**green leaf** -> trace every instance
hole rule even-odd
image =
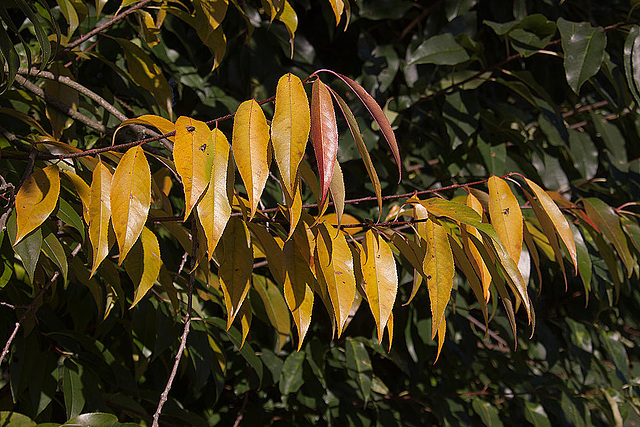
[[[278,340],[278,350],[282,349],[289,336],[291,327],[289,313],[287,309],[287,304],[280,290],[271,280],[266,277],[255,274],[253,276],[253,285],[257,292],[262,302],[269,321],[276,331]]]
[[[303,366],[305,359],[305,352],[299,352],[292,353],[286,358],[282,367],[279,385],[280,392],[284,395],[295,393],[301,388],[304,383],[303,374]]]
[[[624,47],[624,65],[627,84],[635,100],[636,105],[640,105],[640,27],[634,25],[627,36]]]
[[[407,54],[407,59],[408,65],[426,64],[447,65],[457,65],[470,59],[465,49],[458,44],[451,33],[442,34],[434,36],[421,43],[415,50]]]
[[[496,407],[490,403],[485,401],[479,398],[472,399],[472,407],[474,411],[480,418],[485,426],[489,427],[493,427],[504,426],[500,418],[500,413]]]
[[[62,245],[54,233],[47,229],[44,234],[42,249],[45,255],[57,265],[63,278],[63,283],[67,284],[68,267],[67,256]]]
[[[113,414],[94,412],[96,413],[88,413],[80,415],[68,421],[63,425],[67,426],[82,427],[91,427],[95,426],[106,427],[128,427],[133,425],[130,423],[123,424],[118,422],[118,418]]]
[[[628,246],[627,240],[622,230],[619,216],[613,210],[613,209],[601,200],[596,198],[588,198],[583,201],[585,208],[587,214],[595,224],[599,230],[615,247],[626,268],[629,277],[631,277],[635,263]]]
[[[364,343],[358,340],[348,337],[345,341],[345,351],[347,374],[356,381],[359,390],[362,395],[365,405],[369,399],[371,394],[372,377],[373,371],[372,363]]]
[[[557,23],[561,34],[562,44],[564,55],[564,64],[566,76],[569,85],[574,92],[578,94],[583,83],[595,75],[599,70],[604,58],[604,53],[607,42],[607,38],[603,29],[599,27],[593,27],[587,22],[577,23],[565,20],[564,18],[559,18]]]
[[[595,176],[598,168],[598,151],[590,136],[585,132],[581,132],[571,129],[569,131],[569,137],[570,151],[574,158],[574,164],[585,180],[590,180]]]
[[[525,419],[531,423],[535,427],[551,427],[551,423],[544,408],[540,403],[525,401]]]
[[[43,241],[41,228],[39,228],[29,234],[20,242],[18,244],[14,244],[13,249],[20,259],[32,283],[35,283],[35,271],[40,254]],[[10,241],[15,242],[16,232],[16,216],[13,211],[8,218],[6,224],[7,231]]]
[[[77,365],[69,359],[66,359],[64,364],[63,373],[63,392],[67,418],[74,418],[80,414],[85,405],[85,397],[83,388],[82,375],[83,369],[81,365]]]
[[[36,427],[36,423],[28,417],[24,415],[15,412],[9,411],[0,411],[0,425],[10,427]]]

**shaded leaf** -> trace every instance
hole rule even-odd
[[[431,37],[423,42],[413,51],[407,56],[408,65],[421,64],[452,65],[457,65],[470,59],[465,49],[458,44],[451,33],[447,33]]]
[[[567,80],[572,90],[578,94],[583,83],[595,75],[598,71],[604,58],[604,52],[607,42],[607,38],[603,29],[599,27],[593,27],[587,22],[577,23],[565,20],[564,18],[559,18],[557,23],[561,36],[564,55],[564,64]]]
[[[378,337],[378,343],[382,341],[385,327],[391,314],[397,293],[398,284],[398,280],[395,261],[391,250],[388,244],[376,233],[371,229],[366,232],[361,259],[362,272],[364,281],[363,286],[369,305],[377,325]]]
[[[371,390],[373,370],[372,363],[364,343],[358,340],[348,337],[345,341],[345,353],[347,373],[350,378],[354,379],[365,403],[366,404],[371,394]]]
[[[636,105],[640,105],[640,33],[640,28],[636,25],[631,28],[627,36],[624,47],[624,65],[627,84],[635,100]]]
[[[49,230],[47,230],[44,234],[42,249],[45,255],[55,263],[63,277],[63,283],[67,283],[68,269],[67,256],[62,245],[54,233]]]
[[[289,313],[286,302],[279,289],[271,280],[266,277],[255,274],[253,276],[253,285],[258,293],[263,304],[269,321],[276,331],[278,340],[278,351],[283,347],[289,336],[290,330],[290,320]]]
[[[16,244],[13,244],[13,249],[20,259],[32,283],[35,283],[35,271],[41,250],[43,241],[42,232],[40,227],[33,232],[27,235],[23,240]],[[10,242],[15,242],[15,238],[17,229],[16,222],[16,215],[12,212],[7,219],[6,226]]]
[[[154,127],[160,131],[162,135],[175,131],[175,124],[165,118],[155,115],[143,115],[135,118],[128,119],[120,123],[114,132],[113,141],[115,141],[116,133],[122,128],[128,125],[133,124],[137,124],[146,125]],[[168,138],[171,142],[175,142],[175,136],[170,136],[166,138]]]
[[[303,374],[303,366],[305,359],[305,353],[301,352],[296,352],[288,355],[283,364],[279,384],[279,388],[281,393],[286,396],[286,395],[297,392],[301,388],[304,383]]]
[[[146,294],[152,287],[158,278],[162,264],[159,245],[156,236],[145,226],[142,230],[139,241],[131,248],[130,254],[125,261],[125,269],[135,286],[135,292],[134,299],[130,308],[134,307]]]
[[[232,217],[229,221],[222,237],[224,249],[224,257],[220,264],[219,273],[220,284],[224,292],[224,296],[227,313],[227,329],[229,329],[240,309],[249,289],[249,281],[252,273],[253,255],[250,236],[245,222],[238,218]]]

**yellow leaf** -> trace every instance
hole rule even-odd
[[[301,195],[300,184],[298,183],[294,189],[294,194],[293,199],[288,191],[287,187],[283,187],[283,192],[285,197],[285,201],[287,206],[286,213],[289,218],[290,230],[287,239],[290,239],[294,232],[297,226],[299,221],[302,214],[302,200]]]
[[[284,243],[283,252],[283,256],[285,276],[283,289],[286,302],[289,308],[292,312],[299,308],[305,297],[305,288],[315,280],[308,263],[300,252],[294,240],[290,240]]]
[[[442,321],[439,326],[437,331],[438,339],[438,346],[436,358],[434,362],[434,364],[436,363],[438,359],[444,342],[446,330],[446,319],[443,318]]]
[[[129,255],[125,261],[125,269],[136,287],[135,295],[132,303],[131,308],[135,306],[146,294],[152,287],[159,275],[162,265],[158,240],[152,231],[145,227],[142,230],[139,241],[132,247]]]
[[[423,268],[428,288],[431,305],[432,319],[432,340],[435,335],[444,319],[446,307],[449,301],[453,285],[454,269],[454,260],[447,233],[444,227],[429,219],[425,222],[426,228],[427,254],[425,259]]]
[[[358,225],[363,223],[353,216],[349,214],[343,214],[341,219],[341,223],[343,226],[350,225]],[[330,213],[321,217],[320,221],[325,221],[329,224],[335,227],[338,225],[337,214],[335,213]],[[355,235],[363,230],[363,227],[348,226],[350,227],[343,227],[342,230],[348,234]]]
[[[450,235],[449,236],[449,242],[452,248],[457,267],[463,272],[469,284],[477,299],[483,314],[486,325],[488,322],[488,311],[486,301],[486,297],[484,293],[483,286],[477,275],[475,270],[471,263],[473,259],[469,257],[462,248],[457,240]],[[465,247],[472,246],[476,253],[477,251],[474,245],[468,242],[468,236],[466,245],[465,243]],[[489,274],[488,269],[486,274]]]
[[[63,170],[62,172],[67,176],[73,185],[82,203],[83,207],[83,216],[87,224],[89,223],[89,219],[88,212],[90,201],[90,188],[83,179],[73,172]]]
[[[407,203],[413,203],[413,215],[414,219],[419,221],[414,224],[416,232],[415,237],[415,241],[413,245],[408,241],[405,242],[409,248],[401,248],[403,241],[396,242],[396,244],[401,244],[397,247],[412,264],[416,268],[424,275],[424,261],[427,255],[427,224],[425,221],[429,216],[428,212],[424,206],[420,204],[418,199],[412,197]],[[417,279],[413,281],[412,290],[408,300],[404,305],[409,304],[416,295],[422,283],[422,279]],[[417,261],[420,265],[414,263],[413,255],[415,255]]]
[[[201,13],[205,16],[211,30],[212,31],[219,27],[223,20],[226,14],[228,6],[228,0],[196,0],[194,3],[196,16]]]
[[[290,37],[291,55],[290,57],[293,58],[294,48],[294,43],[295,33],[297,29],[298,25],[298,19],[297,15],[295,11],[287,0],[284,0],[283,5],[282,11],[277,15],[277,19],[284,23],[285,27],[286,27]]]
[[[14,246],[22,240],[25,236],[38,227],[47,219],[56,206],[60,191],[60,184],[59,171],[58,167],[54,165],[50,165],[43,169],[33,172],[24,182],[17,193],[15,201],[17,220],[17,232]]]
[[[90,277],[92,276],[102,261],[107,255],[109,250],[108,231],[111,214],[110,199],[110,192],[112,177],[107,167],[100,161],[94,170],[90,190],[89,219],[89,236],[93,249],[93,263]]]
[[[215,249],[229,219],[231,214],[231,205],[233,197],[234,171],[227,139],[221,131],[217,128],[212,131],[209,144],[212,151],[213,164],[207,189],[197,207],[198,218],[206,236],[209,260],[213,257]]]
[[[482,238],[479,231],[474,227],[467,225],[463,225],[462,228],[464,231],[462,234],[463,246],[471,264],[480,280],[483,292],[484,300],[489,301],[490,293],[491,276],[480,254],[474,245],[470,244],[466,233],[472,234],[482,242]],[[483,215],[483,209],[478,199],[470,192],[467,197],[466,204],[480,215]]]
[[[254,99],[243,102],[239,107],[234,118],[232,144],[234,158],[239,172],[243,180],[248,196],[251,210],[250,219],[254,216],[269,173],[269,163],[267,157],[269,138],[269,128],[262,109]]]
[[[317,238],[316,251],[317,258],[315,266],[320,286],[326,288],[333,307],[336,320],[338,338],[343,330],[355,297],[356,288],[352,255],[343,233],[323,222],[319,227],[319,233]]]
[[[268,318],[271,324],[276,330],[278,338],[278,352],[282,349],[289,335],[291,327],[289,313],[287,306],[279,289],[271,280],[263,276],[257,275],[253,275],[253,284],[264,306]]]
[[[391,250],[388,244],[376,233],[371,229],[366,232],[361,259],[363,277],[364,281],[363,286],[370,307],[378,328],[378,341],[381,343],[385,327],[393,308],[397,293],[398,284],[398,280],[395,261]]]
[[[291,312],[298,332],[298,345],[297,350],[300,350],[305,337],[311,322],[314,299],[314,293],[308,285],[305,288],[304,298],[298,308]]]
[[[242,333],[241,348],[243,347],[247,336],[249,331],[252,320],[252,312],[250,303],[249,299],[245,299],[239,311],[239,317],[241,325]]]
[[[342,171],[337,159],[335,163],[334,173],[332,177],[330,185],[330,189],[336,213],[337,227],[339,228],[344,211],[345,201],[345,186]]]
[[[220,264],[219,273],[220,283],[224,293],[225,304],[227,311],[227,330],[231,326],[249,290],[249,281],[252,273],[253,261],[253,255],[250,237],[246,223],[237,217],[232,217],[229,221],[222,238],[224,250],[224,257]]]
[[[521,254],[523,239],[523,219],[519,203],[507,183],[502,179],[495,176],[491,176],[488,181],[489,195],[489,211],[491,222],[495,229],[498,237],[517,266]]]
[[[214,60],[212,70],[218,67],[226,51],[226,37],[220,25],[226,14],[228,3],[226,0],[199,0],[194,3],[195,7],[195,21],[194,25],[198,36],[205,45],[210,48],[214,55]]]
[[[335,16],[336,22],[336,27],[339,23],[345,6],[344,0],[330,0],[329,2]],[[348,3],[349,0],[347,0]]]
[[[176,170],[182,180],[185,194],[185,214],[184,219],[186,220],[191,211],[207,188],[210,180],[214,158],[215,145],[212,132],[205,123],[188,117],[180,116],[175,123],[176,134],[173,154]]]
[[[289,194],[293,193],[297,175],[298,166],[303,158],[310,131],[310,113],[308,99],[300,79],[294,75],[289,73],[280,78],[276,89],[275,110],[271,127],[271,137],[276,161],[278,165],[284,185],[288,190]]]
[[[113,226],[119,246],[119,266],[125,258],[127,254],[138,238],[146,222],[151,202],[151,178],[150,169],[143,150],[140,146],[129,149],[120,161],[113,175],[110,194],[110,201]]]
[[[386,329],[388,334],[389,340],[388,352],[390,352],[393,341],[394,327],[394,321],[393,312],[391,312],[389,318],[387,322]]]
[[[166,134],[175,131],[175,125],[170,121],[165,118],[159,116],[153,115],[143,115],[136,118],[127,119],[121,123],[116,129],[113,136],[112,141],[115,141],[116,133],[122,128],[128,125],[133,124],[137,124],[146,125],[157,128],[162,134]],[[173,142],[175,141],[175,138],[176,137],[173,136],[166,138]]]
[[[554,226],[556,231],[564,243],[573,262],[575,271],[578,272],[577,263],[577,253],[573,234],[566,219],[552,199],[542,188],[532,181],[526,178],[525,179],[527,183],[533,191],[541,205],[543,210],[546,212]]]

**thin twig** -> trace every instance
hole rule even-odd
[[[249,394],[248,392],[245,392],[243,403],[239,411],[235,421],[233,427],[239,427],[240,424],[243,418],[244,411],[248,402],[248,398]]]
[[[80,122],[102,133],[107,133],[107,128],[100,123],[80,113],[72,108],[68,105],[50,96],[41,88],[30,82],[19,74],[15,76],[15,82],[44,100],[46,102],[75,120]]]
[[[153,0],[144,0],[133,6],[124,12],[115,16],[103,24],[95,28],[79,38],[72,42],[67,45],[61,52],[66,52],[74,48],[90,38],[108,28],[124,18],[135,11],[145,6]]]
[[[193,290],[195,282],[195,276],[197,256],[197,226],[196,221],[192,219],[191,228],[192,248],[191,259],[191,270],[189,278],[189,285],[187,297],[187,310],[185,323],[183,332],[181,337],[179,349],[175,357],[173,367],[165,388],[161,395],[153,420],[152,427],[158,427],[159,423],[159,418],[163,407],[166,402],[178,369],[182,354],[185,350],[191,322],[192,300]]]

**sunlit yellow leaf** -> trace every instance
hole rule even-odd
[[[231,214],[231,205],[233,197],[234,170],[227,139],[221,131],[217,128],[212,131],[209,144],[213,161],[208,187],[197,206],[198,217],[206,236],[209,260],[213,257],[214,251],[229,219]]]
[[[489,301],[490,293],[491,276],[480,254],[474,245],[469,243],[467,233],[472,234],[482,242],[482,238],[479,231],[474,227],[467,225],[462,225],[464,232],[462,234],[463,247],[479,279],[480,279],[483,292],[484,300]],[[467,197],[466,204],[480,215],[483,215],[483,209],[478,199],[470,192]]]
[[[523,218],[519,203],[505,180],[495,176],[491,176],[488,181],[489,195],[489,211],[491,222],[495,229],[498,237],[517,266],[521,254],[523,239]]]
[[[243,180],[248,195],[251,211],[250,218],[254,216],[269,173],[269,164],[267,155],[269,140],[269,128],[264,113],[256,101],[252,99],[244,102],[239,106],[234,118],[232,144],[234,158],[239,172]]]
[[[294,75],[289,73],[280,78],[276,89],[275,110],[271,126],[271,135],[275,158],[279,168],[284,186],[288,189],[290,195],[292,194],[296,181],[298,166],[303,158],[310,131],[310,113],[308,99],[300,79]]]
[[[158,44],[160,40],[158,36],[160,32],[160,28],[156,24],[154,20],[152,15],[148,12],[139,8],[136,12],[139,18],[139,22],[144,35],[145,40],[147,45],[151,48]]]
[[[354,235],[362,231],[363,227],[361,226],[362,222],[353,216],[349,214],[343,214],[341,220],[342,227],[342,231],[346,232],[347,234]],[[325,221],[332,226],[337,227],[338,223],[337,214],[335,213],[330,213],[321,217],[320,221]],[[348,225],[353,225],[355,226],[347,226]],[[356,227],[355,225],[360,225]]]
[[[38,170],[34,172],[26,179],[16,195],[15,203],[17,219],[17,233],[14,245],[20,242],[25,236],[38,227],[47,219],[57,204],[60,191],[60,184],[59,171],[58,167],[54,165],[50,165],[43,169]]]
[[[454,261],[452,251],[445,228],[429,219],[425,223],[426,228],[427,254],[425,259],[423,268],[428,288],[431,305],[432,319],[432,340],[444,320],[445,310],[450,298],[453,285],[454,269]]]
[[[284,285],[285,276],[284,265],[281,242],[277,240],[267,231],[263,225],[253,223],[249,223],[248,225],[252,235],[252,243],[258,245],[266,257],[268,262],[269,269],[274,279],[280,286]]]
[[[293,58],[294,48],[294,43],[295,33],[297,29],[298,25],[298,17],[293,8],[287,0],[284,0],[282,12],[277,15],[277,19],[283,23],[287,29],[290,37],[291,55],[290,57]]]
[[[532,181],[526,178],[525,179],[527,183],[533,191],[541,205],[543,210],[546,212],[554,226],[556,231],[564,243],[569,253],[570,258],[573,262],[575,271],[578,272],[577,263],[577,252],[573,234],[566,219],[558,207],[547,193],[542,188]]]
[[[143,115],[138,117],[125,120],[117,127],[114,133],[112,141],[115,141],[115,138],[118,131],[124,127],[131,124],[136,124],[147,125],[155,128],[159,130],[161,134],[166,134],[175,131],[175,124],[165,118],[159,116],[153,115]],[[172,142],[176,141],[174,136],[171,136],[167,138]]]
[[[385,326],[386,326],[396,298],[398,284],[398,280],[395,261],[391,250],[389,246],[377,233],[370,229],[366,233],[363,247],[362,268],[362,272],[364,280],[363,287],[371,310],[377,325],[378,331],[378,338],[379,344],[382,340]]]
[[[418,221],[414,225],[416,231],[414,245],[407,241],[406,242],[411,250],[401,248],[405,242],[401,241],[396,243],[402,246],[398,247],[403,254],[414,266],[419,272],[424,273],[424,260],[426,260],[428,243],[427,228],[426,221],[429,215],[425,207],[421,204],[417,198],[412,198],[407,202],[413,204],[413,218]],[[418,279],[413,281],[413,285],[411,293],[405,305],[409,304],[416,295],[423,281]],[[413,264],[413,254],[418,258],[415,261],[421,265]]]
[[[138,238],[147,219],[151,201],[151,177],[149,165],[141,146],[130,148],[120,161],[113,175],[110,194],[110,202],[113,226],[119,246],[119,265],[124,260],[127,254]]]
[[[250,236],[245,222],[236,217],[232,217],[229,221],[222,237],[224,252],[224,257],[220,264],[219,273],[220,284],[224,292],[225,305],[227,310],[227,330],[231,326],[249,290],[249,281],[252,273],[253,261],[253,255]]]
[[[131,307],[134,307],[146,294],[152,287],[159,275],[162,263],[158,241],[153,232],[145,227],[142,230],[139,241],[132,247],[129,255],[125,261],[125,269],[136,287],[134,298]]]
[[[297,350],[300,350],[305,337],[311,323],[314,299],[314,293],[310,287],[306,286],[303,300],[299,307],[291,312],[298,332],[298,345]]]
[[[298,332],[299,341],[298,348],[299,350],[310,324],[313,306],[314,295],[310,287],[314,285],[315,279],[308,263],[300,252],[294,238],[284,243],[283,252],[283,256],[285,271],[285,281],[283,286],[285,299],[294,319]],[[298,227],[304,227],[301,223]]]
[[[173,155],[176,169],[182,180],[185,194],[185,221],[206,189],[210,180],[214,158],[215,145],[212,132],[205,123],[188,117],[180,116],[175,123],[176,134]]]
[[[486,301],[486,297],[483,290],[483,285],[478,277],[474,268],[471,263],[472,258],[469,258],[456,239],[449,235],[449,242],[452,248],[457,267],[463,272],[481,308],[485,322],[488,323],[488,311]],[[467,246],[472,246],[474,251],[478,252],[474,245],[473,245],[467,241]],[[486,274],[489,274],[488,269]]]
[[[299,221],[302,214],[302,202],[300,184],[298,183],[294,189],[294,193],[293,198],[289,193],[288,187],[283,187],[283,192],[285,197],[286,207],[287,207],[286,211],[289,221],[289,234],[287,239],[291,238],[297,226]]]
[[[76,174],[70,171],[61,171],[67,176],[73,185],[82,203],[83,209],[83,216],[87,225],[89,222],[88,211],[90,203],[90,188],[83,179]]]
[[[110,199],[110,192],[112,177],[107,167],[100,161],[94,170],[90,190],[89,217],[89,236],[93,249],[93,261],[91,275],[92,277],[102,260],[107,256],[109,249],[108,232],[111,214]]]
[[[438,346],[436,358],[434,362],[434,364],[436,363],[440,355],[444,342],[446,330],[446,319],[444,318],[443,317],[442,321],[439,326],[437,331],[438,339]]]
[[[335,314],[338,338],[343,330],[355,297],[356,288],[352,254],[342,232],[339,231],[323,222],[319,227],[319,232],[317,237],[316,252],[317,257],[316,264],[316,272],[320,285],[327,289]]]
[[[199,0],[194,2],[195,10],[195,28],[198,36],[205,45],[210,48],[214,55],[214,60],[212,70],[218,67],[225,53],[226,47],[226,37],[220,25],[224,18],[228,7],[228,2],[225,0]]]
[[[388,334],[389,342],[388,348],[388,352],[390,352],[392,346],[394,334],[394,322],[393,311],[392,311],[387,322],[386,329]]]
[[[339,23],[345,6],[345,4],[343,0],[329,0],[329,2],[333,11],[336,21],[336,27]]]

